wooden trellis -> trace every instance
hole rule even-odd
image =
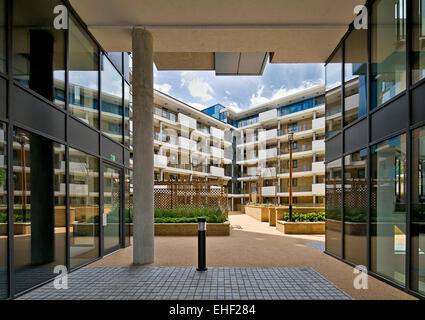
[[[215,208],[219,206],[227,206],[227,200],[228,196],[226,184],[223,180],[218,180],[214,181],[156,181],[154,189],[154,204],[155,208],[162,209],[185,208],[200,208],[202,207]]]

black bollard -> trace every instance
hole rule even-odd
[[[206,219],[202,217],[201,217],[199,218],[198,219],[198,266],[197,271],[205,271],[207,270],[206,265]]]

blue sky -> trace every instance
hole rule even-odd
[[[323,64],[267,64],[262,76],[215,76],[215,71],[159,71],[154,67],[154,85],[156,89],[174,97],[199,109],[202,109],[218,103],[237,109],[244,109],[279,98],[305,88],[315,85],[324,83],[324,68]]]

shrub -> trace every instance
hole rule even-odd
[[[205,217],[208,223],[221,223],[226,221],[228,216],[228,212],[227,208],[220,206],[216,208],[205,208],[185,209],[181,208],[171,209],[155,209],[155,223],[186,223],[197,222],[197,217]]]
[[[292,213],[292,221],[295,222],[320,222],[325,221],[325,212],[321,212],[317,213],[315,212],[311,212],[313,213]],[[285,213],[284,220],[285,221],[289,221],[289,213]]]

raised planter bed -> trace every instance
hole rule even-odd
[[[325,234],[325,222],[290,222],[278,220],[276,225],[276,229],[281,232],[285,234]]]
[[[277,213],[276,207],[269,207],[268,210],[268,214],[269,226],[276,226],[277,218],[276,211]]]
[[[30,234],[31,230],[31,223],[29,222],[24,223],[22,222],[17,222],[15,223],[14,224],[14,233],[15,235],[19,235]],[[0,223],[0,236],[6,236],[7,234],[7,223]]]
[[[264,222],[268,222],[269,220],[269,212],[268,207],[250,206],[245,206],[245,213],[250,216],[254,218],[259,221]]]
[[[198,236],[198,223],[154,223],[154,232],[156,236]],[[230,223],[231,222],[227,221],[223,223],[207,223],[206,234],[208,236],[230,236]],[[130,225],[130,234],[133,235],[133,222]]]

